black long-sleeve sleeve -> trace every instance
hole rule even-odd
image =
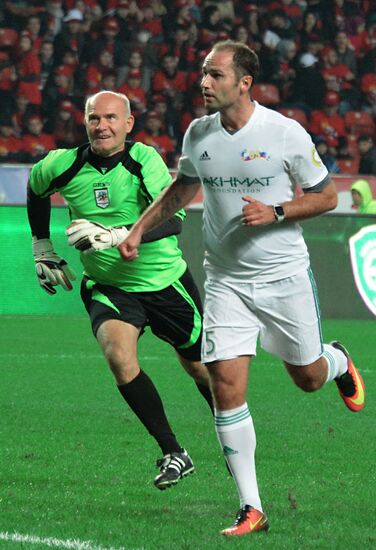
[[[142,243],[146,243],[155,241],[172,235],[176,235],[181,233],[182,227],[182,219],[176,216],[174,216],[165,222],[146,233],[142,238]]]
[[[39,239],[50,237],[50,220],[51,206],[50,197],[42,198],[36,195],[31,188],[30,184],[28,184],[27,191],[27,213],[32,235],[37,237]]]
[[[34,193],[30,185],[28,185],[27,192],[27,209],[29,222],[32,234],[38,238],[38,239],[51,237],[49,228],[50,224],[51,203],[49,197],[45,198],[41,198]],[[142,243],[152,242],[172,235],[176,235],[180,233],[182,229],[182,219],[174,215],[173,217],[144,235],[142,239]]]

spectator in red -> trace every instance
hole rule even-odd
[[[100,87],[102,91],[103,90],[112,91],[116,92],[117,90],[117,75],[116,71],[112,70],[104,75],[103,76]]]
[[[2,107],[2,112],[10,110],[11,105],[13,98],[13,93],[17,79],[17,75],[15,67],[11,61],[7,52],[0,51],[0,99]]]
[[[50,128],[58,148],[69,148],[74,147],[78,144],[82,143],[85,139],[85,130],[83,125],[79,120],[81,112],[77,110],[72,102],[68,100],[65,100],[60,103],[53,117],[53,120]]]
[[[151,97],[148,107],[151,107],[151,110],[156,112],[164,123],[164,128],[174,143],[180,145],[182,137],[180,130],[180,124],[182,113],[182,111],[174,108],[172,104],[168,100],[164,94],[156,94]]]
[[[55,110],[57,105],[62,101],[67,99],[71,100],[74,95],[74,80],[71,67],[67,65],[61,65],[55,68],[51,81],[48,81],[43,91],[43,111],[48,118]]]
[[[78,9],[71,9],[63,19],[63,26],[61,31],[56,36],[54,41],[55,57],[55,61],[57,65],[61,64],[64,53],[67,49],[73,50],[75,53],[77,58],[81,63],[84,59],[84,51],[90,48],[86,48],[86,34],[82,31],[83,13]]]
[[[158,49],[154,43],[153,45],[150,41],[151,36],[149,32],[142,28],[140,28],[135,37],[133,41],[128,44],[128,51],[132,51],[136,49],[141,53],[143,60],[143,66],[150,69],[153,72],[158,68],[159,64],[159,58],[160,58]]]
[[[364,56],[368,48],[367,49],[366,37],[367,35],[365,18],[361,15],[356,16],[358,17],[352,19],[352,25],[349,29],[349,40],[351,45],[354,49],[357,60],[358,60]]]
[[[26,23],[24,30],[28,32],[32,42],[32,50],[38,55],[43,41],[43,37],[41,33],[41,21],[39,16],[35,15],[29,17]]]
[[[24,154],[22,153],[21,146],[21,140],[15,135],[11,119],[7,116],[0,119],[0,163],[11,162],[24,162],[25,160]]]
[[[140,71],[141,75],[141,85],[146,92],[148,92],[150,88],[151,75],[152,71],[151,71],[150,67],[145,66],[142,53],[139,49],[132,49],[129,54],[127,61],[127,65],[119,70],[118,71],[118,86],[120,86],[126,82],[127,77],[130,70],[136,70]]]
[[[160,116],[154,111],[149,111],[146,116],[143,130],[137,132],[134,137],[134,141],[140,141],[155,148],[159,153],[167,164],[170,165],[170,160],[173,155],[174,149],[174,143],[163,128],[164,123]]]
[[[16,93],[15,102],[15,108],[11,115],[12,124],[14,133],[17,137],[21,136],[25,129],[25,123],[28,118],[34,114],[38,114],[39,108],[32,104],[30,102],[27,96],[21,92],[22,93]]]
[[[346,130],[343,117],[338,114],[338,109],[340,101],[339,93],[332,91],[326,93],[324,100],[324,109],[313,111],[311,115],[311,119],[309,128],[309,132],[316,137],[322,136],[324,137],[329,149],[329,153],[335,156],[337,155],[337,149],[340,143],[340,139],[346,137]]]
[[[101,88],[101,83],[104,76],[108,73],[113,71],[114,64],[113,60],[113,56],[111,52],[105,49],[104,49],[99,53],[98,60],[93,62],[89,64],[85,72],[84,87],[84,94],[87,96],[98,92]]]
[[[78,68],[81,71],[80,65],[77,56],[76,52],[73,50],[69,48],[65,50],[63,54],[61,66],[65,67],[70,73],[73,77],[74,76]]]
[[[28,161],[34,163],[41,159],[52,149],[56,149],[56,143],[52,135],[43,132],[43,123],[42,118],[38,115],[32,115],[26,122],[26,131],[22,138],[22,148],[28,157]]]
[[[296,77],[296,66],[297,62],[296,58],[297,54],[297,45],[293,40],[287,39],[281,39],[276,48],[277,55],[276,80],[276,84],[279,88],[282,100],[288,103],[292,95]]]
[[[127,82],[120,86],[117,91],[126,95],[130,102],[131,106],[131,110],[136,118],[143,113],[146,109],[146,104],[147,104],[145,91],[141,84],[141,79],[142,77],[140,69],[129,69],[127,77]]]
[[[202,12],[202,20],[200,24],[200,34],[199,38],[200,48],[205,49],[210,49],[211,47],[219,38],[220,33],[228,31],[229,32],[232,30],[226,28],[222,19],[220,11],[217,6],[212,4],[205,7]]]
[[[151,37],[150,41],[153,43],[160,43],[164,42],[164,31],[161,16],[155,13],[152,4],[148,4],[142,11],[144,17],[142,23],[142,27],[150,33]]]
[[[208,112],[204,104],[203,98],[201,94],[196,94],[198,95],[194,95],[189,104],[188,108],[182,112],[180,120],[180,131],[182,135],[184,134],[192,120],[196,118],[200,118],[208,113]]]
[[[256,4],[252,3],[245,6],[245,14],[241,19],[244,23],[248,31],[249,35],[249,40],[247,45],[253,49],[258,53],[260,52],[262,45],[262,27],[260,23],[259,16],[259,8]]]
[[[16,59],[15,65],[17,73],[19,86],[22,85],[22,90],[28,97],[31,103],[38,105],[40,105],[42,101],[40,90],[41,65],[38,57],[32,50],[32,42],[29,33],[26,31],[21,32]]]
[[[89,62],[96,62],[101,51],[106,50],[113,56],[114,68],[123,67],[126,63],[126,57],[125,53],[129,51],[129,46],[121,40],[119,33],[119,25],[117,21],[114,17],[108,17],[102,25],[102,31],[98,38],[90,44],[90,51],[87,52],[87,58]]]
[[[355,75],[353,71],[345,64],[339,62],[337,51],[333,48],[327,48],[322,51],[322,57],[323,63],[322,74],[325,80],[329,78],[334,78],[337,80],[338,90],[336,91],[348,90],[352,88],[355,81]]]
[[[187,90],[187,77],[185,72],[178,70],[178,58],[170,54],[166,54],[163,58],[161,64],[161,69],[156,71],[152,79],[152,89],[154,93],[162,93],[169,97],[172,100],[179,99],[179,95],[184,94]]]
[[[321,71],[326,83],[326,87],[328,91],[337,91],[340,95],[341,101],[340,112],[342,113],[351,110],[355,110],[358,106],[360,95],[358,86],[355,86],[356,82],[355,74],[350,69],[347,65],[338,61],[338,55],[335,49],[331,48],[325,48],[322,52],[322,57],[324,62],[324,66]]]
[[[373,71],[372,73],[367,73],[362,76],[360,86],[363,94],[362,101],[362,106],[363,110],[367,112],[373,116],[376,126],[376,75]]]

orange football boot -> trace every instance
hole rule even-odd
[[[332,341],[330,344],[337,349],[343,352],[347,359],[348,369],[344,374],[335,379],[340,395],[348,409],[353,412],[358,412],[365,406],[365,386],[362,378],[355,366],[346,348],[338,341]]]
[[[239,511],[233,526],[230,527],[221,531],[221,534],[227,536],[239,536],[261,531],[267,531],[269,528],[268,520],[265,514],[249,505],[244,505]]]

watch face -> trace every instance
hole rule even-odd
[[[276,206],[275,207],[275,211],[278,217],[281,216],[283,217],[284,215],[284,211],[282,206],[278,205]]]

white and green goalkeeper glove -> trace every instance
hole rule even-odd
[[[106,227],[99,223],[89,221],[85,219],[76,219],[66,230],[69,245],[73,246],[78,250],[85,254],[89,254],[118,246],[127,236],[129,232],[125,227]]]
[[[72,286],[71,281],[75,280],[76,276],[73,270],[68,265],[66,261],[55,253],[51,239],[37,239],[34,235],[32,238],[32,248],[35,264],[35,268],[39,283],[42,289],[44,289],[48,294],[52,295],[56,294],[56,289],[53,287],[60,285],[67,291],[72,290]]]

